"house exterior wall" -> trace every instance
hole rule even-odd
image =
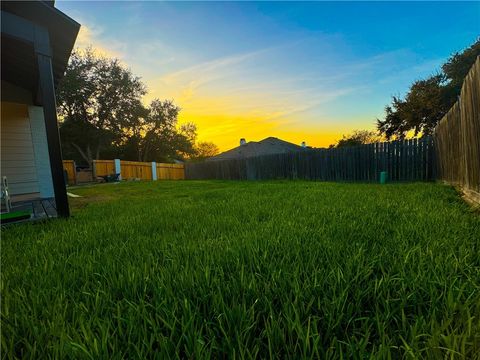
[[[43,107],[32,105],[32,94],[26,90],[2,80],[2,98],[1,137],[1,176],[7,176],[11,195],[30,194],[44,198],[54,197],[53,185],[45,124],[45,119],[43,113]]]
[[[39,193],[34,151],[32,140],[30,124],[30,120],[28,116],[28,106],[24,104],[5,102],[2,101],[1,106],[1,176],[7,176],[10,194],[14,195],[32,193]]]
[[[43,108],[38,106],[28,106],[28,110],[32,140],[35,158],[35,164],[38,182],[39,191],[42,198],[47,198],[54,197],[54,193],[48,148],[48,144],[46,134],[45,122]]]
[[[32,96],[31,92],[1,79],[1,100],[3,101],[15,103],[32,105]]]

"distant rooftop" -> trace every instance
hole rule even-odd
[[[241,139],[241,145],[237,147],[210,158],[206,161],[214,161],[235,159],[239,159],[263,155],[279,154],[292,152],[303,151],[304,147],[273,137],[269,137],[257,142],[253,141],[247,142],[243,139]]]

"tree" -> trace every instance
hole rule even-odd
[[[93,159],[118,157],[126,160],[149,161],[170,161],[178,158],[182,159],[191,156],[195,153],[194,144],[196,139],[197,129],[194,123],[188,123],[178,126],[178,116],[180,109],[172,100],[153,100],[147,108],[142,103],[142,98],[146,93],[146,88],[139,78],[117,60],[97,56],[90,48],[83,51],[77,50],[73,52],[64,77],[57,91],[59,117],[61,118],[60,131],[63,152],[66,157],[92,165]]]
[[[453,54],[442,67],[442,72],[431,76],[426,79],[416,81],[412,84],[404,99],[394,96],[390,105],[385,106],[385,116],[383,120],[377,118],[377,128],[380,133],[385,135],[387,139],[394,137],[402,139],[406,136],[408,132],[413,131],[414,136],[432,134],[436,125],[456,101],[465,77],[477,58],[480,54],[480,40],[477,40],[473,45],[462,52]]]
[[[343,135],[341,140],[338,141],[336,145],[332,145],[331,147],[340,147],[353,146],[365,144],[373,143],[381,141],[381,137],[377,133],[373,131],[363,130],[354,130],[351,134],[347,135]]]
[[[192,123],[186,123],[178,128],[178,115],[181,109],[171,100],[164,100],[154,99],[148,108],[146,116],[140,117],[141,121],[137,123],[135,128],[131,130],[131,135],[129,136],[122,149],[122,159],[134,158],[139,161],[170,161],[178,158],[183,159],[194,153],[193,145],[196,138],[196,126]]]
[[[460,93],[463,82],[466,76],[475,62],[478,56],[480,56],[480,38],[470,47],[459,53],[458,52],[451,56],[442,67],[442,70],[446,77],[448,84],[446,84],[447,92],[452,93],[448,95],[455,99]]]
[[[59,116],[61,120],[60,129],[61,140],[64,151],[73,155],[74,149],[80,159],[91,165],[93,159],[98,159],[103,152],[112,152],[112,147],[121,145],[134,134],[141,118],[146,113],[140,100],[146,93],[146,87],[132,72],[121,65],[118,59],[109,59],[97,56],[90,48],[83,51],[76,50],[72,54],[65,75],[57,90],[58,108]]]
[[[200,142],[196,144],[195,149],[195,154],[193,157],[194,160],[202,160],[216,155],[219,153],[219,149],[217,145],[212,142]]]
[[[385,108],[386,115],[385,120],[377,120],[377,129],[389,139],[393,136],[403,139],[409,131],[413,131],[414,135],[422,134],[427,135],[432,133],[437,123],[448,111],[452,104],[446,97],[445,89],[442,84],[444,81],[444,75],[438,74],[425,80],[420,80],[413,83],[405,98],[393,97],[391,105]]]
[[[184,135],[188,141],[192,143],[192,144],[195,143],[197,136],[197,127],[194,123],[188,122],[186,123],[181,125],[180,128],[180,134]]]

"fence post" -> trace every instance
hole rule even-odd
[[[152,179],[153,181],[157,180],[157,173],[156,162],[151,162],[152,172]]]
[[[114,159],[115,170],[115,174],[120,174],[118,179],[121,180],[122,180],[121,169],[121,163],[120,159]]]

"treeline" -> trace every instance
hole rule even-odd
[[[459,96],[464,79],[480,54],[480,38],[474,44],[460,52],[453,54],[441,67],[440,71],[425,79],[414,81],[404,97],[393,96],[390,104],[385,107],[385,118],[376,120],[377,131],[355,131],[351,134],[343,136],[344,137],[331,147],[338,147],[356,145],[392,139],[403,139],[408,136],[419,137],[431,135],[437,124],[454,104]]]
[[[57,90],[58,111],[60,120],[60,134],[64,158],[72,159],[80,163],[91,165],[94,159],[107,159],[120,158],[125,160],[170,162],[176,159],[182,160],[206,157],[219,151],[213,143],[196,143],[198,129],[194,123],[178,124],[179,107],[170,100],[155,99],[146,107],[141,100],[148,93],[145,84],[118,60],[99,56],[91,49],[85,50],[75,50],[72,54],[64,77]]]

